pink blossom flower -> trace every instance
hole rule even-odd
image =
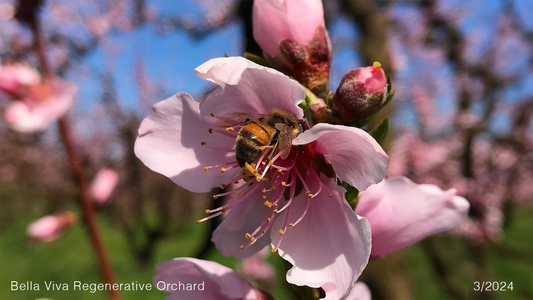
[[[167,300],[180,299],[178,300],[199,299],[226,300],[235,299],[250,300],[271,299],[264,292],[257,290],[247,281],[231,269],[214,262],[191,258],[177,258],[159,264],[155,266],[158,273],[154,278],[153,282],[156,288],[160,290],[170,292],[170,295],[165,298]],[[191,286],[187,291],[187,284],[197,284],[193,291]]]
[[[284,40],[290,40],[296,42],[301,45],[309,45],[315,34],[318,27],[325,28],[324,15],[323,8],[321,0],[255,0],[253,8],[253,22],[254,38],[268,56],[273,57],[278,57],[280,53],[280,43]]]
[[[34,222],[28,226],[27,232],[28,236],[34,238],[43,242],[49,242],[54,240],[60,237],[65,231],[68,228],[75,224],[76,220],[77,220],[75,214],[70,212],[65,212],[57,214],[43,217]]]
[[[286,278],[290,283],[324,288],[327,299],[338,299],[347,293],[366,265],[370,252],[370,232],[367,220],[356,215],[344,198],[345,189],[336,185],[336,177],[362,190],[382,180],[385,174],[388,157],[376,141],[366,132],[357,128],[324,124],[318,124],[298,135],[286,151],[278,151],[275,145],[266,145],[252,164],[245,163],[244,173],[236,158],[236,139],[245,122],[261,122],[259,118],[280,111],[295,119],[306,128],[302,110],[297,106],[305,98],[305,90],[297,82],[274,70],[257,65],[243,58],[231,57],[210,60],[194,70],[198,76],[216,83],[220,87],[199,103],[186,94],[179,93],[155,105],[152,112],[141,124],[134,152],[149,168],[170,178],[177,184],[194,192],[209,192],[213,187],[234,184],[233,188],[214,197],[230,195],[231,200],[223,206],[206,212],[213,215],[198,221],[204,221],[227,212],[227,216],[213,235],[213,241],[223,255],[246,258],[269,244],[293,265]]]
[[[370,290],[366,284],[362,282],[357,282],[353,288],[350,293],[345,299],[346,300],[370,300],[372,299]]]
[[[33,86],[38,84],[41,79],[39,74],[36,70],[25,65],[17,63],[18,64],[11,64],[0,66],[0,91],[15,97],[21,95],[23,89],[29,86]]]
[[[114,190],[119,180],[119,176],[118,173],[111,169],[105,168],[101,168],[96,175],[91,185],[90,189],[90,193],[94,200],[95,200],[99,203],[105,202],[110,196]]]
[[[470,206],[468,201],[462,197],[456,195],[455,189],[444,191],[434,185],[423,184],[417,185],[405,177],[395,177],[386,179],[380,183],[372,186],[362,193],[355,211],[369,220],[372,232],[372,251],[371,256],[375,257],[384,255],[393,252],[411,245],[431,235],[451,230],[457,227],[465,219]]]
[[[14,101],[8,105],[4,113],[5,120],[10,128],[22,132],[33,132],[43,130],[67,112],[73,103],[73,99],[77,90],[73,85],[58,78],[55,78],[41,85],[31,87],[28,95],[20,101]]]

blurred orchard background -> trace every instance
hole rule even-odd
[[[391,158],[387,175],[405,175],[417,183],[434,183],[445,189],[454,188],[472,204],[468,219],[453,233],[435,236],[371,263],[360,278],[371,288],[374,299],[533,299],[533,0],[457,0],[399,1],[325,0],[324,4],[328,30],[334,50],[330,84],[333,92],[347,71],[379,61],[391,77],[396,96],[377,119],[391,118],[391,130],[385,146]],[[291,299],[290,288],[284,279],[285,265],[277,254],[265,258],[267,265],[257,261],[263,272],[252,272],[237,260],[220,255],[209,240],[220,219],[197,226],[196,221],[205,208],[217,205],[209,194],[192,194],[146,168],[134,155],[133,146],[140,122],[149,112],[152,104],[182,90],[201,100],[214,87],[194,75],[193,69],[211,58],[261,52],[252,35],[251,0],[92,0],[0,0],[0,59],[3,63],[22,62],[43,72],[31,28],[37,23],[50,72],[77,86],[74,105],[67,114],[73,144],[79,156],[82,177],[89,183],[102,167],[117,171],[120,180],[110,197],[96,204],[98,226],[118,282],[150,283],[156,273],[153,265],[177,257],[187,256],[213,260],[233,268],[280,299]],[[60,238],[46,244],[27,237],[28,225],[39,218],[64,211],[80,213],[80,201],[56,122],[40,133],[19,133],[0,121],[0,299],[104,299],[106,292],[60,291],[9,291],[10,281],[57,282],[102,282],[100,271],[82,218]],[[480,293],[473,290],[475,281],[513,282],[513,291]],[[162,299],[167,293],[156,291],[121,291],[124,299]],[[0,113],[11,101],[0,92]]]

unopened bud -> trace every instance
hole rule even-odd
[[[332,101],[331,107],[335,115],[344,123],[350,124],[363,122],[378,110],[384,102],[386,98],[387,81],[383,70],[380,63],[376,62],[372,67],[360,68],[349,72],[344,75]]]
[[[71,212],[64,212],[53,215],[47,216],[40,219],[29,225],[27,230],[27,234],[31,237],[44,242],[49,242],[54,240],[61,236],[65,231],[67,229],[73,226],[77,222],[77,218],[75,214]]]

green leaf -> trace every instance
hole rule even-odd
[[[348,183],[344,181],[341,182],[341,181],[337,179],[337,184],[340,186],[344,187],[346,190],[345,197],[348,202],[352,208],[353,209],[355,210],[355,206],[356,207],[359,200],[359,191]]]
[[[251,61],[263,66],[268,67],[272,67],[270,63],[263,58],[254,54],[247,52],[245,52],[244,57]]]
[[[383,146],[387,136],[390,127],[390,123],[388,118],[387,118],[381,122],[378,126],[371,131],[370,130],[370,135],[382,146]]]

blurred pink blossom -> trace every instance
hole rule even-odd
[[[65,231],[76,223],[77,219],[76,215],[71,212],[63,212],[57,214],[43,217],[34,222],[28,226],[27,231],[28,236],[35,239],[39,240],[43,242],[49,242],[54,240],[60,237]]]
[[[67,112],[73,103],[73,99],[76,93],[76,87],[69,83],[58,78],[55,78],[42,84],[31,87],[28,95],[20,101],[14,101],[7,106],[4,115],[6,121],[9,127],[20,132],[33,132],[43,130]]]
[[[111,195],[115,188],[119,180],[119,176],[117,172],[111,169],[105,168],[99,170],[94,179],[91,185],[90,190],[91,195],[95,201],[101,204],[107,200]]]
[[[370,290],[366,284],[362,282],[356,282],[355,285],[348,296],[344,299],[347,300],[370,300],[372,299]]]
[[[414,183],[405,177],[394,177],[386,179],[380,183],[372,186],[362,193],[356,209],[356,213],[368,219],[370,223],[372,234],[372,257],[378,257],[393,252],[411,245],[431,235],[455,229],[466,218],[470,205],[464,197],[457,196],[454,189],[444,191],[434,185],[423,184],[419,185]]]
[[[17,63],[15,64],[9,64],[0,66],[0,91],[1,91],[13,97],[18,97],[23,95],[27,91],[23,90],[29,86],[34,86],[40,83],[41,78],[38,72],[34,69],[23,64]]]
[[[240,263],[239,268],[240,272],[245,276],[253,279],[262,281],[267,282],[273,282],[275,273],[271,265],[266,261],[266,257],[268,256],[269,252],[267,248],[264,249],[249,257],[245,259]]]

